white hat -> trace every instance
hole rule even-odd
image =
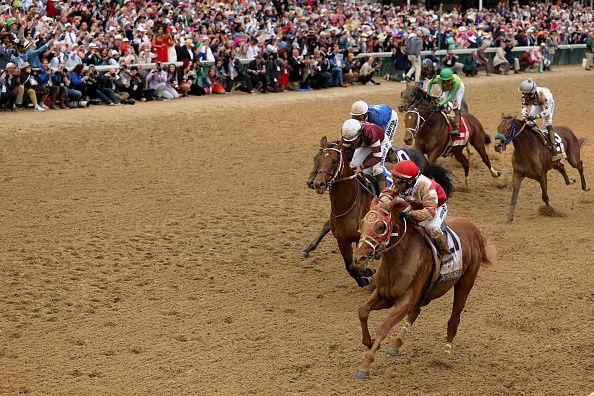
[[[467,38],[469,39],[468,40],[473,43],[476,43],[477,40],[475,36],[471,36]]]
[[[368,105],[365,101],[360,100],[353,103],[350,113],[353,116],[357,116],[366,114],[368,111]]]
[[[6,64],[6,69],[17,67],[15,66],[17,65],[11,62]]]
[[[130,41],[127,37],[122,40],[124,42],[129,42]]]
[[[468,29],[464,26],[460,26],[458,30],[458,31],[462,32],[466,32],[467,30]]]
[[[352,119],[347,119],[343,124],[341,130],[342,139],[348,142],[355,140],[359,135],[361,128],[361,124],[358,120]]]
[[[67,22],[64,26],[66,27],[64,28],[70,27],[73,25],[69,22]]]
[[[93,42],[91,43],[90,43],[88,47],[89,49],[92,48],[97,48],[97,45]]]
[[[114,37],[115,40],[121,40],[122,38],[123,37],[119,34],[116,34]]]

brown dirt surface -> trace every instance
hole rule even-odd
[[[171,103],[155,102],[128,107],[2,114],[0,240],[0,394],[298,394],[324,395],[333,394],[510,394],[585,395],[594,390],[594,193],[583,193],[577,185],[565,186],[557,171],[549,175],[551,204],[566,217],[542,217],[539,184],[524,181],[513,225],[504,224],[511,194],[511,149],[500,155],[488,148],[495,167],[504,171],[502,178],[494,180],[475,154],[471,158],[471,191],[456,193],[449,202],[450,215],[467,217],[480,227],[498,250],[498,264],[481,270],[462,317],[452,355],[447,360],[442,354],[452,298],[451,292],[424,308],[397,360],[390,360],[381,349],[368,381],[357,380],[354,374],[364,354],[356,309],[369,296],[347,276],[334,239],[330,235],[308,261],[299,261],[298,254],[329,215],[329,200],[305,188],[305,182],[321,134],[335,139],[354,99],[397,106],[403,84],[385,83],[378,87],[357,87],[310,93],[192,98]],[[570,125],[578,135],[594,140],[593,113],[594,74],[572,67],[532,76],[555,93],[555,123]],[[520,107],[517,85],[528,75],[464,79],[469,106],[493,137],[502,112],[515,114]],[[594,143],[582,148],[588,182],[594,186]],[[387,310],[371,314],[371,333],[387,315]],[[463,180],[462,168],[450,161],[458,184]],[[400,142],[404,133],[402,123],[396,138]]]

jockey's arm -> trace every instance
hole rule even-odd
[[[429,80],[427,87],[427,91],[426,91],[428,95],[431,95],[431,91],[433,87],[433,86],[437,81],[436,82],[437,77],[432,78],[434,79]]]
[[[435,190],[427,190],[420,193],[420,201],[416,201],[424,206],[422,209],[412,210],[409,213],[410,217],[414,220],[419,223],[430,220],[434,218],[437,212],[438,198],[437,194]]]
[[[382,156],[381,143],[382,143],[379,139],[371,144],[371,153],[366,159],[361,166],[362,169],[366,169],[372,167],[381,161]]]
[[[442,106],[449,102],[453,99],[457,92],[459,87],[460,87],[461,81],[459,78],[456,78],[448,94],[445,98],[440,101],[439,105]]]

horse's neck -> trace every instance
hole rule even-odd
[[[440,136],[440,131],[445,131],[447,136],[448,125],[447,127],[446,121],[442,114],[439,111],[435,112],[425,111],[420,111],[419,114],[423,117],[424,121],[420,121],[422,126],[418,132],[418,136],[423,137],[423,140],[428,147],[429,148],[433,147],[435,144],[430,142],[433,140],[438,141]]]
[[[540,145],[539,137],[535,135],[540,132],[530,129],[534,129],[530,125],[526,125],[524,130],[513,140],[514,152],[530,152],[534,151],[536,145]],[[522,124],[515,125],[515,130],[517,131],[524,127]]]
[[[360,187],[355,179],[338,181],[330,190],[330,197],[332,212],[338,214],[346,212],[353,204],[361,187]],[[342,179],[351,176],[350,167],[345,155],[345,160],[342,172],[338,175],[338,179]]]

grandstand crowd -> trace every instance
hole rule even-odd
[[[230,1],[64,0],[1,0],[0,6],[0,108],[5,111],[31,107],[35,110],[81,107],[102,103],[112,106],[151,100],[171,100],[190,95],[227,94],[237,91],[262,93],[344,87],[354,84],[379,84],[374,56],[356,57],[360,54],[390,52],[397,73],[383,78],[421,81],[423,65],[434,70],[449,66],[458,72],[473,76],[481,66],[487,74],[549,70],[557,47],[562,44],[586,44],[587,70],[591,69],[594,46],[594,26],[592,9],[581,3],[555,4],[536,3],[524,6],[505,2],[488,11],[427,9],[422,3],[411,7],[352,1],[273,0],[269,1]],[[452,49],[471,48],[473,54],[460,61]],[[512,51],[513,46],[537,46],[518,58]],[[486,55],[486,48],[498,48],[492,60]],[[435,56],[435,50],[447,50],[446,56]],[[421,50],[434,51],[421,60]],[[145,71],[142,64],[155,64]]]

